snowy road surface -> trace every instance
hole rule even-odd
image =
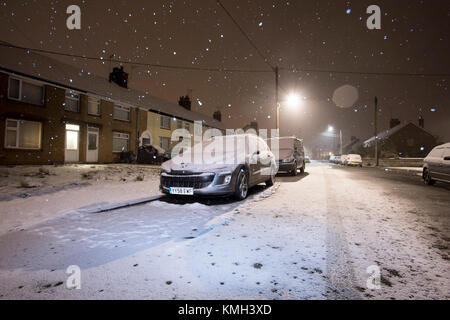
[[[20,231],[13,231],[0,236],[0,298],[28,299],[286,299],[450,299],[450,265],[449,261],[450,221],[450,186],[425,187],[418,177],[398,175],[371,168],[346,168],[315,163],[307,166],[307,173],[296,177],[280,175],[275,186],[268,189],[259,185],[245,202],[235,202],[227,199],[214,201],[159,201],[99,214],[73,212]],[[81,289],[66,290],[66,268],[75,264],[81,268]],[[381,270],[380,289],[367,288],[369,266]]]

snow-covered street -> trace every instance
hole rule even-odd
[[[405,176],[373,168],[351,168],[314,162],[307,166],[306,173],[298,176],[279,175],[274,187],[256,186],[245,201],[237,202],[231,199],[193,199],[189,200],[164,198],[145,204],[102,213],[88,213],[82,210],[70,212],[22,230],[13,230],[0,236],[0,298],[7,299],[313,299],[450,299],[449,243],[450,239],[450,207],[449,186],[426,187],[417,176]],[[81,268],[81,289],[66,290],[66,268],[75,264]],[[380,289],[368,289],[367,281],[371,275],[366,272],[369,266],[381,270]]]

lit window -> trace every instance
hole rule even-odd
[[[70,124],[66,124],[66,150],[78,150],[79,140],[79,134],[80,126],[78,125]]]
[[[11,99],[17,100],[32,104],[40,105],[44,105],[44,88],[42,85],[38,85],[24,81],[20,79],[13,78],[9,77],[9,84],[8,97]]]
[[[88,97],[88,114],[93,115],[100,115],[100,100],[96,98],[92,97]]]
[[[130,121],[130,107],[115,105],[114,108],[114,119],[118,120],[129,121]]]
[[[113,152],[127,152],[129,149],[129,134],[125,133],[115,132],[113,134]]]
[[[28,121],[24,120],[6,119],[6,125],[5,148],[32,149],[41,149],[42,124],[40,122]]]

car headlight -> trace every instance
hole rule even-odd
[[[230,173],[226,173],[221,175],[220,175],[217,182],[217,185],[226,185],[230,183],[232,178],[232,175]]]
[[[226,175],[223,181],[223,184],[229,184],[231,181],[232,176],[231,175],[227,175],[227,177]]]

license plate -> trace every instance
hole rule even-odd
[[[186,195],[193,195],[194,193],[194,192],[193,188],[177,187],[170,187],[169,192],[171,193],[169,194]]]

